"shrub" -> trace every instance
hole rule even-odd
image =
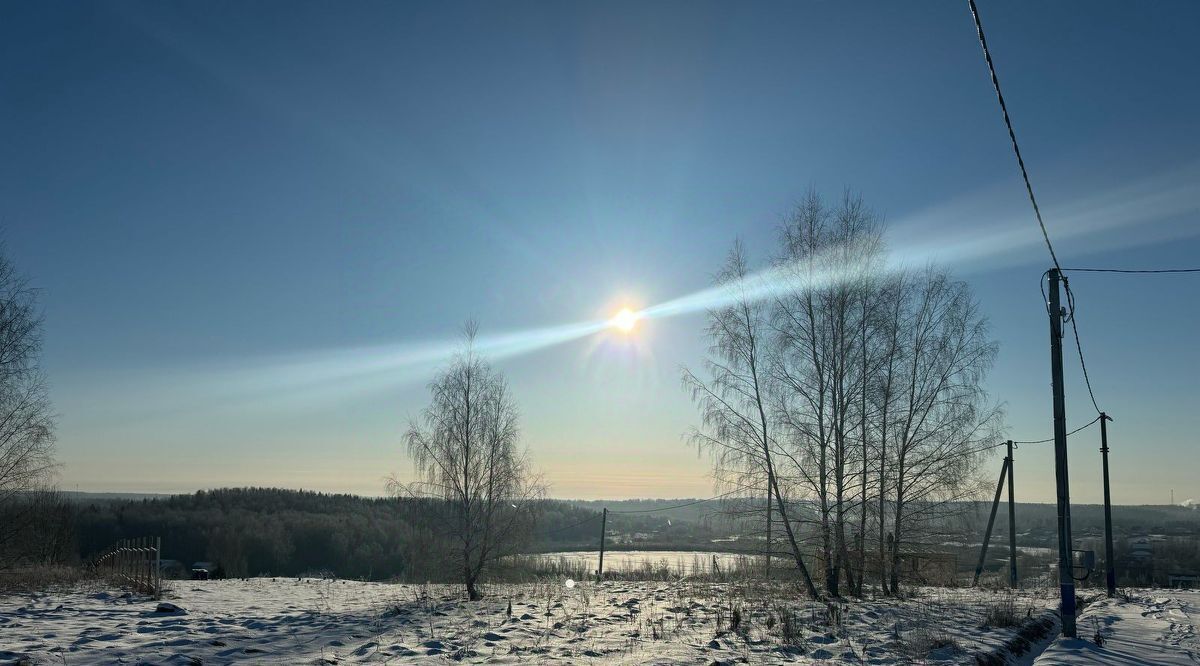
[[[1018,626],[1022,623],[1023,619],[1018,612],[1015,601],[1012,597],[1005,597],[986,606],[983,628],[1005,628]]]

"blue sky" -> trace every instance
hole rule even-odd
[[[890,241],[900,248],[921,240],[973,284],[1002,349],[988,387],[1007,407],[1011,435],[1036,440],[1050,435],[1048,333],[1036,281],[1049,262],[1027,203],[965,3],[427,3],[31,2],[0,5],[0,220],[7,252],[41,289],[46,318],[45,363],[57,409],[65,488],[161,492],[250,483],[378,494],[385,474],[409,472],[399,436],[423,403],[430,368],[338,375],[415,344],[451,340],[468,317],[492,334],[606,317],[623,301],[647,306],[704,288],[735,236],[760,258],[768,254],[779,220],[810,186],[833,196],[852,187],[891,222]],[[1156,267],[1200,264],[1200,88],[1193,33],[1200,7],[1192,3],[983,3],[980,10],[1034,184],[1063,265]],[[498,361],[522,405],[526,443],[559,497],[707,496],[707,463],[680,439],[696,415],[678,380],[678,367],[702,359],[701,315],[646,322],[634,343],[602,334]],[[1078,319],[1098,400],[1113,416],[1114,501],[1144,504],[1200,496],[1197,475],[1197,278],[1077,275]],[[1032,501],[1053,500],[1052,452],[1032,445],[1017,453],[1018,497]],[[1099,501],[1097,443],[1083,436],[1072,441],[1073,500]],[[1074,426],[1093,418],[1076,364],[1068,354],[1068,422]],[[947,237],[1005,239],[993,255],[962,260],[936,242]]]

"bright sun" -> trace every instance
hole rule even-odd
[[[639,318],[637,314],[628,308],[622,308],[612,319],[610,322],[612,326],[625,333],[632,332]]]

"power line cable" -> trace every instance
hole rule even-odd
[[[1098,416],[1091,421],[1067,433],[1068,437],[1077,433],[1093,425],[1100,420],[1101,416]],[[1021,441],[1013,440],[1013,444],[1040,444],[1052,442],[1054,441],[1054,437],[1033,441]],[[1002,442],[993,446],[1003,446],[1006,443]]]
[[[990,52],[988,48],[978,9],[974,0],[967,0],[976,27],[978,36],[988,69],[991,81],[995,90],[1009,136],[1029,197],[1046,244],[1055,267],[1061,275],[1063,270],[1057,259],[1032,188],[1030,180],[1020,152],[1019,146],[1003,96]],[[1064,282],[1068,303],[1068,321],[1071,323],[1079,357],[1090,399],[1097,413],[1101,413],[1094,396],[1081,347],[1075,316],[1074,297],[1064,277]],[[1060,316],[1059,313],[1049,313],[1053,316]],[[1184,272],[1173,269],[1172,272]]]
[[[1135,274],[1162,274],[1185,273],[1200,273],[1200,268],[1164,269],[1119,269],[1097,268],[1062,268],[1061,271],[1104,273]]]
[[[996,443],[985,445],[965,452],[960,455],[970,455],[1007,445],[1007,441],[1002,441]],[[1099,415],[1091,421],[1067,433],[1068,437],[1073,435],[1093,425],[1100,420]],[[1033,441],[1025,441],[1013,440],[1012,444],[1040,444],[1054,442],[1054,437]]]
[[[1013,126],[1002,93],[991,55],[987,45],[977,6],[974,0],[967,0],[977,31],[978,38],[985,58],[991,81],[994,87],[1013,150],[1015,155],[1037,220],[1055,267],[1061,271],[1061,269],[1040,212],[1020,150]]]
[[[542,536],[547,536],[579,526],[595,520],[601,516],[601,514],[595,514],[585,519],[572,524],[542,533]]]
[[[672,506],[641,510],[617,511],[611,510],[607,513],[611,514],[640,514],[653,513],[691,506],[716,500],[741,492],[742,489],[738,489],[708,498],[695,500],[681,504]]]
[[[1064,283],[1068,297],[1070,312],[1069,321],[1072,327],[1073,335],[1087,390],[1092,404],[1098,415],[1104,413],[1099,408],[1091,385],[1089,376],[1081,346],[1075,315],[1073,295],[1069,287],[1069,283],[1064,279]]]

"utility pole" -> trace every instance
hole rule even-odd
[[[1002,467],[994,499],[991,508],[988,522],[972,584],[972,586],[977,585],[984,566],[990,539],[998,506],[1004,486],[1005,479],[1010,460],[1009,458],[1005,458]]]
[[[1015,540],[1015,508],[1013,472],[1013,440],[1006,441],[1007,449],[1008,493],[1008,506],[1010,565],[1009,569],[1010,577],[1010,587],[1017,588],[1017,552]]]
[[[1059,576],[1063,635],[1073,639],[1076,635],[1076,610],[1071,529],[1066,424],[1062,352],[1062,336],[1063,314],[1060,302],[1059,284],[1062,277],[1057,267],[1048,270],[1049,294],[1048,312],[1050,323],[1050,335],[1056,480],[1059,552],[1058,572]]]
[[[1107,430],[1106,423],[1111,420],[1106,413],[1101,412],[1101,421],[1102,461],[1104,496],[1105,543],[1105,556],[1107,597],[1115,597],[1115,567],[1113,551],[1113,545],[1110,490],[1108,456],[1109,450],[1107,442]]]
[[[598,582],[602,580],[603,574],[604,551],[605,547],[605,537],[607,514],[607,508],[605,507],[602,514],[602,524],[600,536],[599,564],[598,568],[597,577]]]

